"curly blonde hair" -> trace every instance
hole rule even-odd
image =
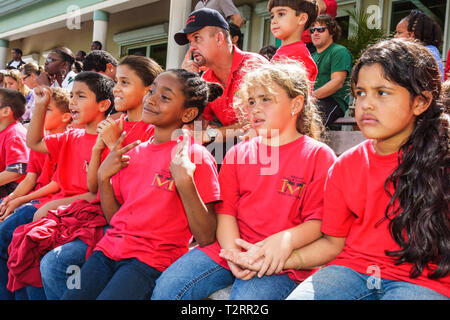
[[[238,99],[235,99],[235,108],[240,122],[244,124],[248,123],[248,119],[246,111],[246,101],[248,101],[248,96],[251,89],[257,87],[262,87],[268,94],[275,95],[272,84],[276,84],[285,90],[289,98],[293,99],[299,96],[304,97],[304,106],[302,110],[298,115],[296,128],[299,133],[309,136],[317,140],[323,140],[324,128],[321,118],[316,105],[313,101],[311,95],[311,91],[312,85],[308,79],[306,70],[302,64],[298,61],[286,58],[278,60],[268,64],[263,64],[255,68],[251,69],[244,75],[239,92],[237,93]]]

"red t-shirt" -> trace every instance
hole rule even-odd
[[[172,153],[176,150],[176,141],[171,141],[158,145],[154,145],[147,141],[132,149],[128,154],[131,158],[128,166],[113,176],[112,182],[117,201],[122,204],[119,210],[115,213],[110,222],[112,228],[108,229],[105,235],[94,250],[101,250],[105,255],[114,260],[134,258],[160,271],[164,271],[168,266],[188,251],[188,246],[192,238],[192,235],[181,199],[178,194],[169,168]],[[191,159],[196,165],[194,176],[195,185],[201,198],[205,204],[220,200],[220,191],[215,160],[205,148],[191,141],[190,152]]]
[[[54,161],[57,165],[56,171],[54,177],[60,188],[59,192],[42,199],[41,203],[53,200],[69,197],[88,192],[87,183],[87,171],[91,156],[91,152],[98,135],[89,134],[83,129],[73,129],[62,133],[44,136],[45,142],[49,152],[50,160]],[[106,151],[101,158],[104,159]]]
[[[447,59],[444,71],[444,75],[445,81],[450,79],[447,75],[449,72],[450,74],[450,48],[449,51],[447,55]]]
[[[326,5],[326,10],[325,14],[327,14],[333,17],[334,18],[336,18],[337,14],[337,4],[336,0],[324,0],[324,1]],[[305,43],[309,43],[312,42],[311,35],[309,29],[303,32],[301,40]]]
[[[127,134],[122,144],[124,147],[129,144],[135,141],[139,140],[142,142],[149,140],[154,134],[154,126],[145,122],[141,120],[142,121],[131,122],[133,121],[124,121],[124,130]]]
[[[27,173],[35,173],[38,177],[36,184],[33,190],[35,191],[50,183],[54,174],[56,169],[56,165],[50,158],[48,154],[44,153],[37,152],[33,150],[30,150],[30,155],[28,164],[27,169]]]
[[[279,47],[275,54],[270,61],[275,61],[283,57],[293,59],[301,62],[305,66],[308,76],[308,78],[313,84],[315,80],[318,73],[317,66],[304,42],[299,41],[290,44]]]
[[[29,149],[26,145],[26,130],[21,123],[19,123],[16,121],[0,132],[0,172],[3,172],[10,165],[18,163],[28,163],[29,157]],[[17,182],[23,180],[24,176],[23,176]]]
[[[223,126],[228,126],[238,122],[233,105],[233,103],[235,94],[239,91],[240,83],[245,73],[244,72],[246,67],[263,63],[267,63],[267,60],[257,53],[247,52],[241,51],[238,47],[234,46],[233,59],[230,74],[226,86],[222,95],[213,101],[207,104],[202,115],[207,121],[212,121],[216,116]],[[203,79],[210,82],[214,82],[223,85],[210,68],[203,75]]]
[[[310,219],[322,219],[324,185],[328,170],[336,158],[334,152],[326,145],[307,136],[303,136],[294,141],[278,148],[268,147],[262,143],[260,137],[239,144],[233,147],[226,155],[219,174],[222,197],[222,202],[216,204],[216,214],[226,214],[236,217],[241,238],[252,243],[258,242],[276,233],[296,226]],[[227,261],[219,256],[220,245],[216,242],[211,245],[200,249],[220,265],[228,269]],[[313,270],[285,270],[294,281],[299,282],[312,274]]]
[[[393,251],[401,249],[393,239],[389,231],[389,220],[385,219],[379,223],[385,216],[385,210],[390,199],[384,188],[385,181],[398,165],[398,153],[384,156],[376,154],[370,139],[342,154],[331,169],[326,183],[325,194],[324,212],[322,226],[322,233],[337,237],[346,237],[345,246],[342,252],[329,264],[346,266],[360,273],[374,275],[374,270],[379,270],[378,277],[399,281],[405,281],[429,288],[450,297],[450,275],[438,280],[427,279],[427,269],[418,277],[412,280],[409,276],[412,264],[395,265],[394,258],[386,256],[385,250]]]

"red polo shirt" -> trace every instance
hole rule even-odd
[[[228,126],[237,122],[237,118],[233,106],[233,100],[236,93],[239,89],[240,83],[242,78],[245,74],[243,70],[250,65],[262,63],[268,63],[267,59],[256,53],[241,51],[238,47],[234,46],[232,66],[224,91],[223,95],[211,102],[207,104],[203,113],[203,117],[209,121],[213,121],[215,116],[216,116],[223,126]],[[214,82],[223,85],[210,68],[203,75],[203,79],[210,82]]]

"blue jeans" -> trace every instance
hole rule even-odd
[[[194,248],[176,261],[164,271],[156,283],[152,298],[154,300],[197,300],[206,298],[213,293],[230,285],[233,285],[230,295],[230,300],[284,300],[297,285],[297,284],[285,274],[281,275],[263,276],[261,279],[255,276],[251,279],[246,281],[235,278],[231,271],[221,266],[215,262],[201,250]]]
[[[102,251],[94,251],[81,269],[80,276],[80,284],[79,289],[66,290],[62,298],[64,300],[91,300],[95,299],[102,300],[137,300],[150,299],[155,283],[156,279],[160,276],[161,272],[135,258],[127,259],[116,261],[111,259],[104,255]]]
[[[44,289],[48,300],[60,300],[66,290],[75,289],[79,286],[77,282],[79,272],[84,263],[86,262],[87,244],[77,238],[77,239],[55,248],[47,253],[41,260],[40,265],[40,270]]]
[[[289,295],[288,300],[447,300],[448,298],[437,292],[425,287],[402,281],[389,280],[359,273],[347,267],[336,265],[331,265],[321,269],[305,280]]]
[[[34,214],[38,209],[33,205],[37,201],[32,201],[32,202],[24,204],[16,209],[7,219],[0,223],[0,300],[14,300],[14,293],[10,292],[6,287],[8,282],[8,270],[7,266],[8,254],[8,248],[12,240],[13,233],[18,226],[32,222]]]

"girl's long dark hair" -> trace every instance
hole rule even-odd
[[[410,277],[414,278],[422,274],[425,268],[429,269],[428,277],[432,279],[441,278],[449,274],[450,268],[449,177],[450,172],[449,139],[449,118],[443,112],[443,107],[439,99],[441,88],[439,69],[435,60],[429,51],[420,44],[399,39],[383,41],[368,48],[354,66],[352,77],[352,88],[357,83],[359,70],[365,65],[381,64],[387,79],[407,89],[412,98],[421,96],[431,103],[427,110],[417,117],[415,127],[409,139],[399,150],[399,164],[395,171],[385,181],[385,189],[391,197],[385,212],[385,219],[390,219],[389,226],[391,235],[401,249],[396,251],[386,251],[386,255],[397,259],[397,264],[412,263]],[[430,268],[430,263],[438,265],[435,269]],[[392,194],[388,191],[391,187],[396,191]],[[429,92],[433,97],[426,96],[423,92]]]

